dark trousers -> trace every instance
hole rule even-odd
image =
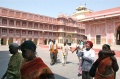
[[[51,63],[51,64],[55,64],[57,61],[57,53],[50,53]]]
[[[86,71],[82,71],[82,79],[94,79],[88,74],[90,73]]]
[[[54,58],[54,53],[50,53],[51,63],[52,64],[54,64],[55,63]]]
[[[56,64],[57,61],[57,53],[54,53],[54,60]]]

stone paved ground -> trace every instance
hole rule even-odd
[[[54,72],[55,76],[56,79],[82,79],[82,78],[77,76],[78,62],[78,61],[77,57],[75,53],[71,54],[73,53],[69,52],[68,59],[68,64],[67,62],[66,66],[62,66],[61,63],[61,50],[59,50],[58,59],[58,63],[52,66],[50,66],[50,57],[49,53],[48,48],[43,48],[37,47],[38,56],[42,58],[44,62],[48,65],[53,72]],[[10,55],[8,51],[8,46],[1,46],[0,49],[0,79],[5,72],[7,67],[8,60],[9,62]],[[120,69],[117,73],[117,78],[115,79],[119,79],[120,77]],[[120,66],[120,58],[117,58],[119,64]],[[97,59],[97,56],[96,57]]]

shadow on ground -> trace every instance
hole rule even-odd
[[[0,51],[0,72],[1,70],[0,74],[0,78],[3,76],[7,69],[9,60],[10,60],[10,55],[9,51]]]
[[[57,78],[58,79],[69,79],[62,76],[55,74],[53,75],[55,75],[55,79]]]

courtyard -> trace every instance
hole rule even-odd
[[[61,61],[61,50],[59,50],[58,56],[58,60],[57,64],[56,64],[52,66],[50,66],[50,56],[48,48],[37,46],[37,54],[39,58],[40,56],[47,65],[48,65],[55,75],[55,78],[58,79],[82,79],[82,78],[77,76],[78,72],[77,74],[78,68],[78,60],[76,54],[77,53],[73,53],[73,55],[70,51],[68,57],[68,61],[66,65],[67,66],[62,66]],[[2,77],[5,72],[6,71],[8,62],[10,57],[8,46],[0,46],[0,78]],[[120,77],[120,69],[117,73],[117,78],[115,79],[119,79]],[[117,57],[117,60],[120,66],[120,57]],[[97,59],[97,54],[96,57]]]

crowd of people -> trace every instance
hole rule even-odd
[[[67,62],[68,51],[69,52],[70,50],[72,54],[73,53],[76,51],[76,55],[77,55],[79,61],[78,72],[78,76],[82,76],[82,79],[115,79],[116,77],[116,73],[119,69],[118,62],[117,64],[117,60],[115,57],[115,52],[111,50],[110,46],[108,44],[104,44],[98,54],[98,59],[95,60],[95,52],[93,48],[93,43],[90,41],[82,41],[82,40],[78,42],[78,44],[74,50],[69,46],[67,42],[65,42],[63,48],[62,46],[61,58],[62,56],[61,61],[62,65],[65,66]],[[38,79],[55,79],[54,73],[51,70],[43,61],[41,58],[36,56],[36,45],[30,40],[26,40],[28,41],[24,41],[20,46],[16,43],[11,43],[9,46],[9,50],[12,55],[8,64],[8,66],[7,70],[1,79]],[[50,60],[51,58],[50,64],[51,66],[56,64],[57,62],[58,50],[58,46],[55,40],[50,40],[49,44]],[[20,49],[22,52],[23,53],[18,52]]]

